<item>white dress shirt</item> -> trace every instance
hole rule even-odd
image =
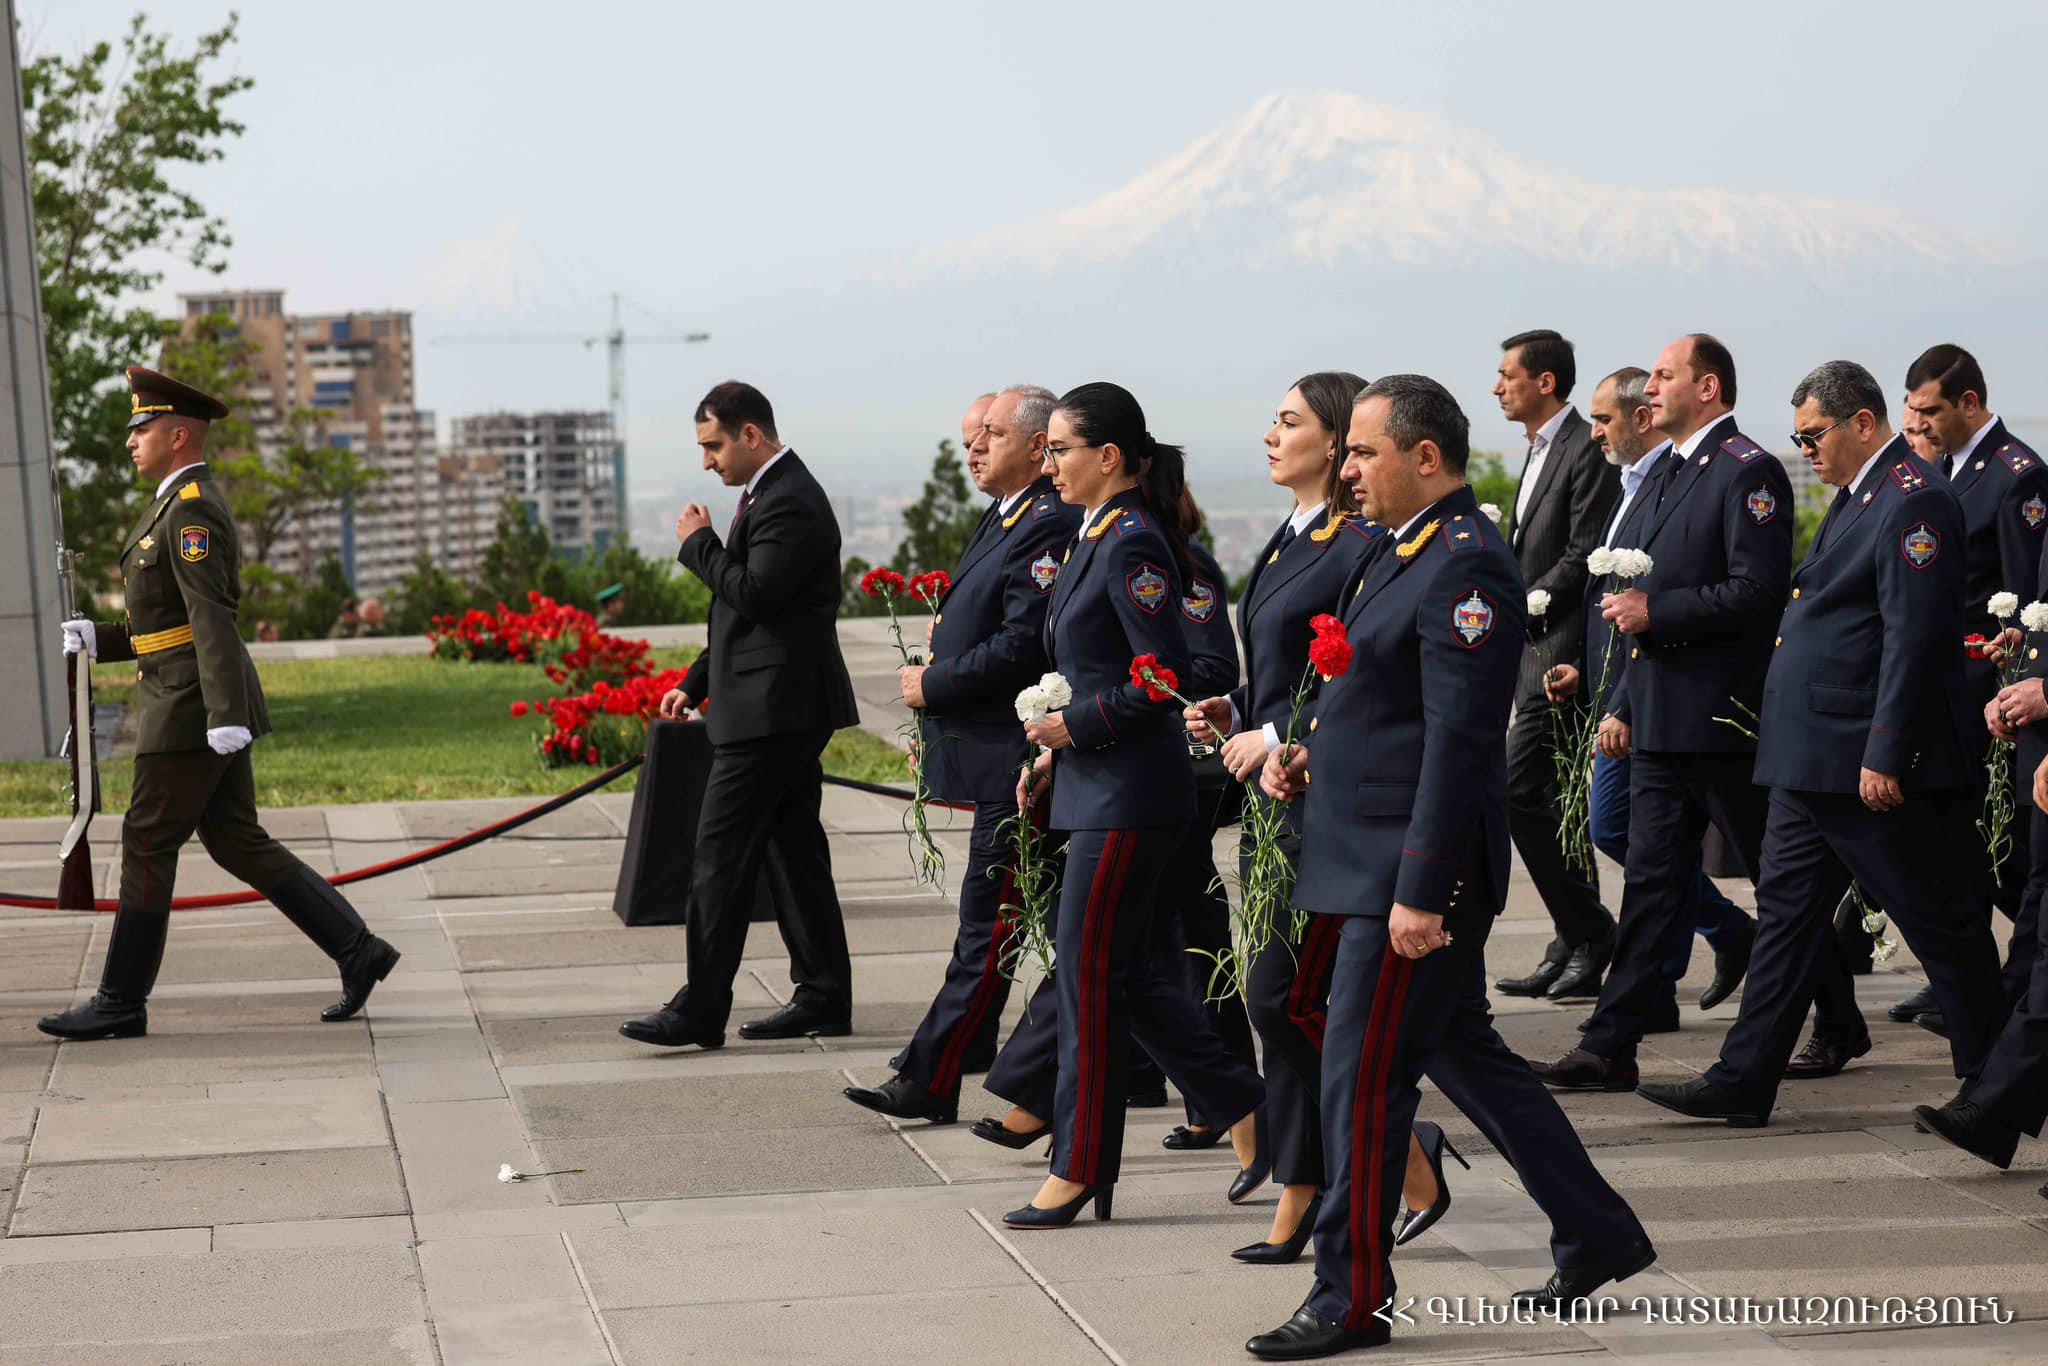
[[[758,484],[775,463],[785,456],[791,453],[789,447],[784,445],[759,468],[744,486],[743,496],[750,499]]]
[[[1633,464],[1622,471],[1622,496],[1603,535],[1602,544],[1612,547],[1615,533],[1643,483],[1654,470],[1659,460],[1672,449],[1672,443],[1666,440],[1641,457]]]
[[[1515,510],[1515,522],[1518,527],[1525,518],[1528,506],[1538,482],[1547,455],[1565,418],[1573,410],[1567,404],[1542,425],[1531,439],[1530,449],[1518,492]]]
[[[178,468],[168,475],[160,482],[154,497],[161,497],[179,477],[203,464],[203,461],[196,461]]]

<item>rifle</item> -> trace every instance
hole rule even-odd
[[[91,818],[101,807],[92,718],[90,656],[83,651],[66,655],[69,728],[62,753],[70,762],[68,790],[72,819],[60,843],[61,870],[56,902],[61,909],[95,910],[94,878],[87,833]],[[79,618],[75,588],[75,553],[60,545],[57,551],[65,619]]]

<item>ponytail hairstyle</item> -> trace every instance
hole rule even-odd
[[[1182,495],[1186,485],[1183,448],[1157,442],[1149,433],[1142,408],[1131,392],[1111,382],[1094,382],[1069,390],[1055,405],[1085,444],[1093,446],[1116,445],[1121,455],[1123,472],[1137,478],[1139,491],[1153,523],[1166,538],[1184,583],[1193,571],[1181,509]]]
[[[1360,510],[1353,488],[1342,478],[1347,436],[1356,396],[1369,382],[1351,372],[1317,372],[1300,378],[1295,385],[1315,418],[1334,435],[1335,450],[1325,487],[1325,494],[1333,512],[1356,515]]]

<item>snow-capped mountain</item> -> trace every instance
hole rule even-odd
[[[1715,189],[1642,189],[1599,183],[1519,160],[1493,141],[1433,115],[1393,108],[1345,93],[1276,93],[1130,182],[1086,204],[947,244],[925,260],[938,273],[1149,264],[1194,271],[1309,265],[1448,266],[1506,254],[1555,265],[1694,271],[1739,268],[1832,274],[1873,264],[1904,267],[2011,264],[1999,247],[1917,224],[1893,207]]]

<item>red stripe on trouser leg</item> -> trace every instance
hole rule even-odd
[[[1322,1050],[1327,1014],[1323,1004],[1325,988],[1340,936],[1341,923],[1335,917],[1313,916],[1311,920],[1288,997],[1287,1012],[1290,1019],[1319,1054]]]
[[[1384,1301],[1385,1229],[1382,1218],[1384,1122],[1384,1079],[1390,1068],[1399,1023],[1400,997],[1405,994],[1406,960],[1394,953],[1390,944],[1385,947],[1360,1060],[1353,1110],[1350,1199],[1352,1295],[1346,1325],[1361,1330]]]
[[[1015,883],[1015,859],[1013,854],[1004,871],[995,923],[976,987],[937,1062],[929,1089],[935,1094],[949,1096],[957,1091],[966,1048],[979,1031],[999,987],[1003,962],[1014,927],[1014,921],[1006,907],[1013,899]]]
[[[1084,912],[1081,962],[1073,966],[1080,975],[1077,985],[1075,1131],[1069,1158],[1068,1179],[1092,1185],[1099,1153],[1107,1068],[1107,975],[1116,914],[1135,836],[1125,830],[1107,832]]]

